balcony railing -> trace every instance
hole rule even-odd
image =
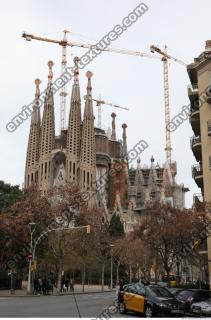
[[[207,93],[207,100],[206,98],[207,102],[207,103],[211,104],[211,95],[209,91],[210,91],[210,89]]]
[[[201,137],[199,136],[196,137],[195,134],[190,140],[191,148],[192,148],[197,144],[201,143]]]
[[[201,146],[201,138],[200,136],[196,136],[194,135],[190,140],[190,145],[194,155],[197,161],[197,162],[201,160],[202,159]]]
[[[199,106],[194,106],[196,105],[192,106],[191,105],[190,111],[190,115],[192,115],[196,112],[199,112]]]
[[[197,179],[203,176],[203,172],[202,168],[200,164],[196,164],[198,165],[193,165],[192,168],[192,175],[194,179]]]
[[[207,128],[208,136],[211,136],[211,120],[210,118],[207,122]]]

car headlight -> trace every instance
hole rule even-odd
[[[159,305],[158,303],[159,307],[164,308],[168,308],[168,305],[163,303],[159,303]]]

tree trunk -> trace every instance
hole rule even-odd
[[[62,283],[61,285],[62,277],[62,270],[63,272],[62,267],[63,267],[62,258],[60,258],[59,261],[58,274],[57,289],[57,293],[61,292],[61,288],[62,289],[61,287]]]
[[[85,278],[86,272],[85,267],[85,263],[83,263],[82,278],[82,291],[84,294],[85,289],[84,291],[85,287]]]
[[[131,280],[129,280],[131,284],[132,280],[132,267],[130,263],[129,266],[129,278]]]
[[[104,274],[105,268],[105,264],[103,261],[102,265],[101,276],[101,291],[104,292]]]
[[[179,258],[177,257],[176,265],[177,267],[177,280],[179,284],[180,282],[180,267],[179,269],[180,265]]]

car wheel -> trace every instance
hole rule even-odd
[[[145,308],[145,312],[144,313],[147,318],[154,316],[153,315],[153,311],[151,306],[147,305]]]
[[[119,310],[120,314],[126,314],[127,312],[127,310],[124,303],[122,302],[120,302],[119,306]]]

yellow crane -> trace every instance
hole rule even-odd
[[[170,59],[185,66],[186,66],[186,63],[179,59],[177,59],[167,54],[167,47],[166,45],[163,52],[158,46],[152,45],[151,44],[150,49],[152,53],[156,52],[162,56],[161,60],[163,61],[163,66],[164,86],[164,97],[165,117],[165,136],[166,144],[165,148],[166,154],[166,159],[168,163],[171,163],[171,153],[172,149],[171,142],[171,136],[169,128],[170,122],[170,117],[169,96],[169,91],[168,70],[168,60]]]
[[[102,105],[106,105],[117,108],[129,111],[129,108],[120,106],[121,105],[114,104],[110,102],[105,101],[100,99],[96,99],[92,98],[91,100],[95,102],[96,102],[96,106],[98,107],[98,128],[101,128],[101,117]],[[87,95],[86,96],[85,94],[84,99],[87,100]],[[90,99],[89,97],[88,99]]]
[[[88,49],[97,48],[99,51],[99,47],[98,49],[95,44],[91,44],[79,42],[71,41],[67,41],[67,34],[71,31],[65,30],[63,32],[64,34],[63,39],[59,40],[53,39],[47,37],[37,36],[36,35],[24,32],[22,33],[22,37],[26,39],[27,41],[36,40],[60,45],[62,48],[62,56],[61,69],[62,75],[65,71],[65,70],[67,62],[67,55],[66,51],[68,46],[71,47],[76,47]],[[109,48],[102,49],[102,51],[122,54],[135,56],[151,58],[160,60],[160,56],[155,56],[151,54],[138,51],[129,50],[109,47]],[[60,93],[61,98],[60,101],[60,130],[61,130],[65,129],[66,125],[66,95],[67,97],[66,85],[65,85],[61,88]]]
[[[138,51],[124,49],[108,47],[101,50],[105,52],[117,53],[127,55],[157,59],[163,61],[164,88],[164,95],[165,117],[165,131],[166,145],[165,149],[166,153],[166,160],[171,164],[171,149],[172,151],[171,142],[171,138],[169,128],[170,119],[169,100],[169,95],[168,72],[168,59],[186,66],[186,63],[179,59],[175,58],[171,56],[167,53],[167,49],[166,45],[163,52],[159,47],[151,44],[150,49],[153,54],[145,53]],[[83,43],[82,42],[68,41],[66,35],[69,31],[64,29],[64,36],[62,40],[57,40],[39,36],[23,32],[22,36],[28,41],[35,40],[58,44],[62,47],[62,73],[64,72],[67,63],[66,54],[66,50],[67,46],[74,47],[78,47],[82,48],[91,49],[97,48],[95,44]],[[61,97],[60,109],[61,119],[61,131],[65,128],[66,102],[66,96],[67,94],[65,85],[63,86],[60,93]],[[101,103],[96,101],[99,108],[98,119],[98,125],[101,125]],[[154,53],[158,53],[158,55],[154,55]]]

